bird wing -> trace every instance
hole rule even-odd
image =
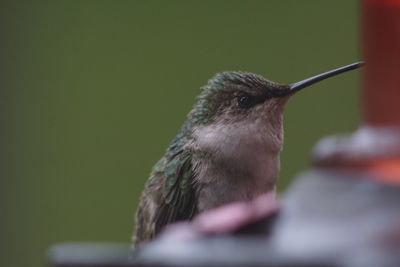
[[[186,146],[189,141],[191,128],[189,124],[184,124],[180,132],[171,143],[165,156],[159,160],[152,170],[150,177],[142,194],[136,217],[136,227],[134,237],[135,246],[139,247],[159,233],[162,228],[166,225],[179,220],[188,220],[192,218],[197,211],[196,189],[194,184],[195,178],[195,174],[192,163],[192,157],[193,151]]]
[[[180,150],[175,153],[171,153],[168,161],[164,162],[162,172],[165,180],[161,188],[161,195],[162,201],[159,206],[154,217],[155,229],[155,235],[166,225],[175,221],[191,219],[196,212],[197,206],[195,193],[195,189],[193,184],[194,178],[194,173],[192,165],[192,154],[190,151]]]

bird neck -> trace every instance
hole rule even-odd
[[[192,161],[194,168],[199,199],[198,208],[201,211],[234,201],[246,200],[250,200],[263,193],[274,190],[280,167],[280,159],[279,157],[282,144],[268,137],[264,137],[258,136],[251,130],[251,126],[247,125],[246,131],[243,127],[230,127],[213,125],[194,130],[193,141],[191,145],[194,151]],[[280,140],[282,139],[272,135]]]

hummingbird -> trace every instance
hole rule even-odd
[[[180,131],[172,141],[163,157],[154,165],[141,197],[136,216],[136,227],[133,237],[135,247],[140,247],[157,235],[164,226],[176,221],[189,220],[199,213],[234,201],[249,201],[264,193],[274,192],[280,168],[280,154],[283,144],[283,112],[286,103],[291,96],[302,89],[327,78],[360,67],[363,62],[356,62],[288,85],[273,82],[259,75],[246,72],[224,72],[215,75],[202,90]]]

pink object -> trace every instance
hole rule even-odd
[[[199,215],[194,219],[193,224],[198,230],[204,234],[220,234],[232,232],[250,223],[272,214],[277,211],[278,208],[275,191],[261,195],[252,201],[246,202],[238,202],[225,205],[203,213]]]
[[[167,226],[161,237],[162,239],[170,241],[180,241],[191,240],[206,235],[214,235],[231,233],[251,223],[274,214],[278,209],[275,191],[261,195],[252,201],[244,202],[237,202],[229,204],[201,213],[191,222],[179,222]]]

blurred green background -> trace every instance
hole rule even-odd
[[[177,132],[201,87],[217,72],[228,70],[241,70],[257,73],[279,82],[293,82],[332,68],[354,62],[359,58],[358,43],[358,9],[356,1],[285,0],[261,1],[161,1],[68,1],[30,2],[10,1],[1,3],[1,72],[0,76],[1,170],[0,206],[1,210],[1,266],[42,266],[45,261],[44,250],[52,244],[63,241],[112,241],[129,242],[133,226],[133,216],[141,190],[152,166],[163,154],[167,145]],[[285,112],[286,143],[282,156],[282,169],[278,187],[283,190],[295,174],[309,167],[310,150],[317,140],[328,134],[353,131],[359,121],[358,102],[358,72],[351,72],[323,82],[305,90],[290,101]]]

